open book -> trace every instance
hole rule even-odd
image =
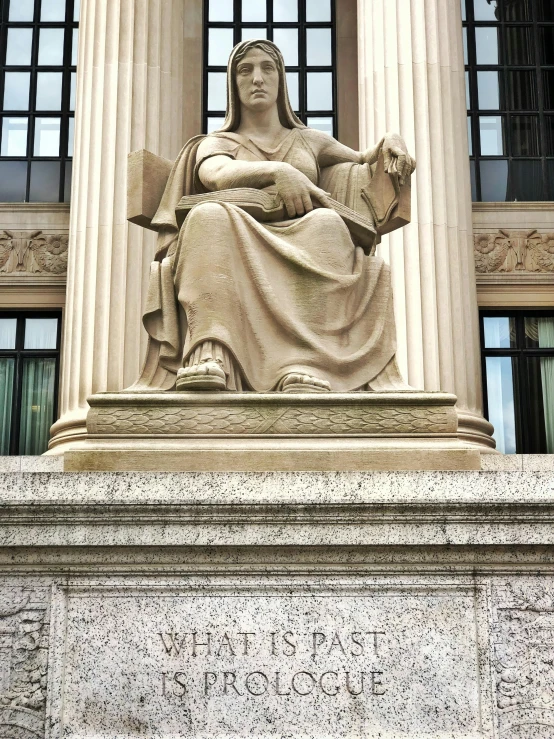
[[[232,204],[246,211],[258,221],[268,223],[289,220],[281,197],[278,194],[267,190],[260,190],[252,188],[242,188],[217,191],[197,195],[183,196],[176,209],[177,218],[180,226],[192,208],[196,205],[203,202],[222,202]],[[377,232],[372,221],[337,201],[332,199],[332,209],[340,215],[350,232],[354,244],[361,247],[367,255],[373,255],[377,242]]]

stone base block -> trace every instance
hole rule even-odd
[[[480,451],[459,441],[456,434],[458,422],[454,396],[442,393],[396,392],[392,393],[308,394],[195,393],[123,393],[99,394],[88,399],[91,407],[87,420],[87,439],[65,454],[65,471],[179,471],[458,470],[480,469]]]

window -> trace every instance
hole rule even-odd
[[[47,450],[50,428],[56,418],[59,369],[59,355],[61,322],[59,313],[7,313],[0,313],[0,455],[39,455]]]
[[[0,77],[1,124],[0,129],[0,202],[68,202],[70,198],[72,169],[78,27],[80,0],[4,0],[1,7],[0,26],[0,42],[2,71]]]
[[[254,38],[267,38],[277,44],[284,55],[289,93],[293,108],[302,121],[311,127],[336,135],[337,128],[335,78],[335,35],[334,2],[330,0],[205,0],[205,23],[204,130],[207,134],[222,125],[226,104],[226,66],[233,47],[242,40]]]
[[[535,201],[554,200],[554,3],[550,0],[461,0],[462,6],[467,101],[473,200],[478,201]]]
[[[554,453],[554,312],[483,311],[481,315],[481,337],[483,357],[483,372],[486,416],[495,428],[494,436],[498,450],[504,453]]]

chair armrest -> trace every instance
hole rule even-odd
[[[144,228],[153,230],[151,222],[159,207],[173,164],[170,160],[160,157],[146,150],[142,149],[131,153],[128,157],[127,212],[127,220]]]

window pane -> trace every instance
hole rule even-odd
[[[472,156],[473,154],[472,130],[472,121],[470,116],[468,116],[467,119],[467,127],[468,141],[469,155]]]
[[[469,110],[471,109],[470,90],[470,83],[469,72],[467,71],[465,72],[466,94],[466,109]]]
[[[207,129],[206,133],[212,133],[212,132],[220,129],[223,123],[224,118],[220,117],[209,117],[207,120]]]
[[[306,0],[306,22],[331,22],[331,7],[330,0]]]
[[[43,29],[40,30],[38,64],[44,66],[63,66],[64,37],[64,29]]]
[[[498,42],[498,31],[496,27],[475,27],[476,54],[476,61],[478,65],[498,65],[499,61]]]
[[[546,195],[542,171],[542,164],[540,160],[513,160],[510,164],[509,189],[508,199],[511,201],[537,201],[546,200]]]
[[[13,400],[13,393],[15,366],[15,360],[12,358],[0,358],[0,455],[5,456],[9,454],[10,448],[11,427]]]
[[[499,73],[494,71],[481,71],[477,73],[478,90],[479,108],[485,110],[495,110],[500,108],[499,77]]]
[[[0,163],[0,202],[22,202],[26,200],[27,168],[27,162],[10,162],[4,161]]]
[[[29,199],[30,202],[59,202],[60,178],[60,163],[48,161],[36,161],[31,163],[31,177]]]
[[[544,105],[545,109],[550,110],[554,110],[554,71],[543,70],[543,83]]]
[[[17,318],[0,318],[0,350],[6,350],[15,349],[16,345]]]
[[[40,18],[41,22],[54,22],[65,21],[66,11],[66,0],[41,0],[41,13]]]
[[[524,366],[529,394],[529,412],[527,413],[528,427],[525,441],[528,450],[532,453],[552,453],[554,449],[554,357],[527,357]]]
[[[29,110],[29,105],[30,72],[5,72],[5,78],[4,101],[4,110]]]
[[[232,22],[234,19],[233,0],[209,0],[209,22]]]
[[[333,106],[332,83],[332,72],[317,72],[315,73],[307,73],[307,101],[308,109],[315,111],[319,110],[323,111],[328,110],[332,110]]]
[[[466,21],[466,9],[465,0],[461,0],[461,10],[462,20],[465,21]]]
[[[77,63],[78,57],[79,33],[79,29],[73,29],[72,36],[72,48],[71,65],[76,67]]]
[[[508,105],[511,110],[538,110],[537,85],[536,71],[508,71]]]
[[[69,107],[70,111],[75,111],[76,103],[76,90],[77,76],[75,72],[71,72],[70,89],[70,105]]]
[[[71,200],[72,173],[73,161],[67,161],[65,164],[64,189],[64,202],[69,203]]]
[[[291,104],[293,110],[298,111],[300,106],[299,103],[299,74],[296,72],[286,72],[287,85],[288,91]]]
[[[274,41],[281,51],[283,55],[286,66],[298,66],[298,29],[274,29]]]
[[[462,30],[463,34],[463,46],[464,64],[466,65],[469,63],[468,58],[468,44],[467,37],[468,31],[466,27],[465,26]]]
[[[548,188],[547,186],[548,198],[550,200],[554,200],[554,160],[547,160],[546,164],[547,178]]]
[[[512,116],[510,119],[510,130],[511,150],[512,156],[538,156],[540,153],[539,116]]]
[[[537,0],[538,14],[538,19],[544,21],[554,21],[554,3],[550,0]]]
[[[503,120],[501,116],[479,116],[481,154],[484,156],[500,156],[504,154],[503,133]]]
[[[58,157],[60,154],[60,136],[61,118],[35,118],[35,129],[34,156],[51,157]]]
[[[545,146],[545,152],[547,156],[554,156],[554,116],[544,116],[546,136],[544,144]]]
[[[34,21],[34,0],[10,0],[9,17],[9,21],[19,22]]]
[[[515,2],[503,2],[504,10],[504,21],[528,21],[532,20],[532,0],[515,0]],[[550,2],[552,0],[546,0],[546,2]]]
[[[266,22],[266,3],[261,0],[242,0],[242,22]]]
[[[332,66],[332,52],[331,29],[323,29],[318,28],[314,29],[307,29],[307,66]]]
[[[229,57],[234,45],[234,36],[233,29],[210,28],[208,34],[208,66],[226,66],[228,62]]]
[[[37,77],[36,110],[52,110],[59,111],[61,108],[62,84],[62,72],[38,72]]]
[[[298,0],[274,0],[273,5],[273,18],[274,22],[298,22]]]
[[[67,155],[73,158],[74,152],[74,122],[75,124],[74,118],[70,118],[68,125],[68,148]]]
[[[481,199],[485,202],[506,202],[508,179],[508,162],[505,160],[492,160],[490,161],[480,161],[481,190]]]
[[[483,318],[484,334],[484,342],[485,348],[490,349],[515,348],[516,344],[516,333],[515,320],[513,317],[501,316],[486,316]]]
[[[307,117],[307,123],[308,127],[324,132],[333,137],[333,118],[329,117]]]
[[[73,18],[74,22],[78,22],[80,19],[80,0],[74,0],[74,14]]]
[[[58,318],[27,318],[25,321],[25,328],[24,349],[29,350],[38,350],[57,349],[57,344]]]
[[[226,111],[226,73],[208,73],[208,110],[213,111]]]
[[[489,4],[489,0],[473,0],[474,10],[474,16],[476,21],[486,21],[490,20],[494,21],[498,20],[497,15],[497,0],[492,0]]]
[[[257,39],[267,39],[267,28],[263,27],[257,27],[255,28],[242,28],[241,35],[241,40],[243,41]]]
[[[54,419],[54,402],[56,367],[55,359],[25,359],[23,363],[23,373],[19,449],[19,453],[23,455],[40,455],[47,451],[50,427]]]
[[[6,60],[6,65],[26,66],[31,64],[32,44],[32,39],[33,33],[32,29],[22,28],[8,28]]]
[[[525,317],[525,342],[527,348],[554,348],[554,318],[550,317]]]
[[[497,450],[505,454],[516,453],[516,435],[512,359],[511,357],[486,357],[486,372],[489,418],[495,429],[493,436],[496,442]]]
[[[475,202],[477,201],[477,194],[476,171],[476,163],[473,159],[470,163],[470,180],[472,201]]]
[[[25,157],[27,153],[28,118],[4,118],[2,126],[2,135],[1,156],[20,157]]]
[[[512,65],[530,65],[534,64],[534,57],[535,51],[532,44],[531,27],[507,27],[505,30],[505,63]]]

